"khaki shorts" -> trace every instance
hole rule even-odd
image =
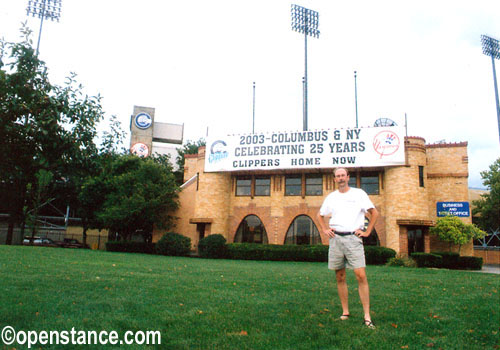
[[[329,239],[329,247],[328,268],[332,270],[338,270],[343,269],[346,267],[352,269],[362,268],[365,267],[365,259],[363,242],[361,238],[354,235],[343,236],[335,235],[335,237]]]

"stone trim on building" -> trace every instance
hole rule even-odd
[[[174,215],[179,218],[175,231],[190,237],[195,248],[199,240],[198,226],[206,224],[205,234],[219,233],[225,236],[228,242],[233,242],[237,230],[243,219],[249,215],[256,215],[262,222],[267,232],[269,244],[284,244],[287,230],[298,215],[307,215],[319,229],[316,215],[325,197],[336,188],[331,168],[302,170],[298,169],[282,170],[224,172],[218,173],[204,173],[204,164],[206,147],[201,146],[197,155],[185,155],[185,180],[199,173],[198,186],[186,188],[180,195],[181,206]],[[425,251],[449,250],[449,245],[428,234],[428,228],[434,225],[437,219],[436,206],[437,201],[469,201],[467,181],[468,169],[467,142],[425,145],[425,138],[411,136],[405,138],[406,165],[400,166],[392,166],[373,169],[360,168],[350,169],[351,174],[368,171],[376,171],[379,176],[379,193],[369,196],[380,213],[380,217],[375,226],[381,245],[391,248],[402,254],[408,253],[408,229],[422,228]],[[313,196],[302,195],[298,196],[285,196],[285,176],[295,174],[310,174],[323,174],[323,196]],[[236,177],[244,175],[270,175],[270,196],[236,196]],[[461,248],[461,254],[472,255],[472,243]],[[328,238],[321,235],[322,244],[328,244]],[[471,223],[471,218],[462,218],[467,223]],[[161,237],[161,232],[157,232],[154,239]]]
[[[456,143],[438,143],[428,144],[424,147],[429,148],[445,148],[462,147],[466,147],[468,146],[468,142],[460,142]]]
[[[469,174],[467,173],[432,173],[434,174],[428,173],[427,176],[428,179],[443,178],[449,177],[456,178],[468,178]]]

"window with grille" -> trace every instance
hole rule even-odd
[[[306,182],[306,195],[309,196],[321,196],[323,193],[323,179],[322,175],[308,175],[307,174],[305,184]]]
[[[302,192],[302,179],[301,175],[295,176],[286,176],[285,179],[285,195],[290,196],[300,196]]]
[[[270,187],[271,181],[270,177],[256,177],[255,180],[255,196],[269,196],[270,194]]]
[[[367,194],[378,195],[379,193],[379,178],[378,174],[370,174],[366,173],[368,174],[361,174],[360,181],[361,189],[363,189]]]
[[[238,177],[236,180],[236,196],[251,196],[251,187],[252,181],[250,177]]]

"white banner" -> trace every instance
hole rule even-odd
[[[347,167],[373,167],[401,165],[405,165],[404,140],[404,127],[380,127],[349,129],[336,129],[308,131],[293,131],[222,136],[222,137],[208,136],[206,143],[205,172],[214,172],[252,170],[296,169]]]

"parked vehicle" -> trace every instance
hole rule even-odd
[[[58,247],[59,247],[59,245],[51,239],[47,238],[38,238],[33,241],[33,244],[39,246]]]
[[[63,242],[61,242],[61,246],[67,248],[89,248],[89,246],[79,242],[77,239],[64,238]]]
[[[47,237],[43,238],[38,236],[33,237],[29,236],[26,236],[23,241],[23,245],[27,245],[44,246],[52,247],[75,248],[84,248],[89,249],[90,247],[80,242],[76,239],[70,238],[64,238],[63,241],[55,241]]]
[[[33,241],[36,240],[41,239],[41,237],[37,236],[32,237],[30,236],[26,236],[23,241],[23,245],[33,245]]]

